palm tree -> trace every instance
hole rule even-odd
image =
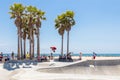
[[[26,15],[28,15],[28,24],[29,30],[29,34],[30,40],[29,38],[30,42],[30,59],[32,59],[34,55],[34,31],[35,17],[35,12],[37,9],[37,8],[32,6],[28,6],[27,8],[27,12],[30,13]]]
[[[34,35],[36,32],[37,38],[37,53],[39,57],[40,53],[39,36],[40,34],[39,29],[41,26],[41,20],[45,20],[46,18],[44,16],[45,12],[42,11],[37,9],[38,8],[31,6],[29,6],[25,7],[21,5],[23,4],[15,4],[10,7],[11,13],[10,11],[11,17],[11,18],[15,19],[15,24],[18,30],[18,59],[23,58],[22,42],[23,39],[24,43],[24,57],[25,59],[26,47],[26,36],[29,40],[30,44],[30,53],[29,51],[30,55],[31,60],[34,56]]]
[[[22,25],[23,29],[22,27],[23,31],[23,35],[24,47],[24,58],[26,58],[26,40],[28,32],[28,27],[27,20],[27,16],[25,14],[22,20]]]
[[[18,59],[20,59],[20,50],[21,48],[21,52],[22,54],[22,50],[21,46],[22,48],[21,42],[21,38],[22,30],[21,32],[22,27],[21,24],[22,26],[22,21],[21,16],[22,16],[25,9],[25,7],[21,4],[15,4],[11,6],[10,7],[11,12],[9,12],[11,15],[11,19],[15,19],[15,24],[17,28],[18,32],[17,30],[18,36],[18,52],[17,50],[18,55]]]
[[[46,18],[44,16],[45,12],[41,11],[42,10],[37,10],[36,13],[36,24],[35,22],[36,26],[36,30],[37,42],[37,57],[41,56],[40,55],[40,44],[39,39],[40,41],[39,37],[40,39],[39,35],[40,37],[40,32],[39,28],[41,28],[41,20],[46,20]]]
[[[67,53],[69,53],[69,33],[71,29],[72,26],[75,25],[75,20],[73,19],[74,15],[74,12],[72,11],[66,11],[66,12],[58,16],[56,20],[55,21],[56,25],[55,23],[56,28],[58,28],[58,30],[59,34],[63,36],[64,32],[65,29],[67,32]],[[61,46],[61,54],[63,54],[62,50],[63,50]],[[63,46],[63,45],[64,44],[60,45]],[[62,40],[62,42],[63,42],[63,41]]]
[[[63,57],[63,44],[64,36],[65,28],[63,24],[64,22],[64,15],[60,15],[56,18],[58,19],[55,19],[55,28],[58,29],[58,32],[61,36],[61,54]]]
[[[73,17],[74,17],[74,12],[72,11],[66,11],[65,16],[65,25],[67,33],[67,53],[69,53],[69,33],[71,29],[72,26],[75,25],[75,21]]]
[[[63,46],[64,34],[65,30],[62,26],[61,29],[60,27],[58,31],[61,36],[62,40],[61,41],[61,54],[63,57]]]

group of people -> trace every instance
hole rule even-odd
[[[44,59],[45,61],[49,60],[53,60],[53,53],[51,53],[50,56],[49,55],[47,60],[47,56],[44,55],[40,57],[38,57],[38,60],[42,61],[41,60],[43,61]],[[71,53],[69,53],[66,55],[64,54],[63,56],[59,56],[59,60],[62,59],[62,60],[65,59],[63,60],[69,59],[67,60],[72,60]],[[12,50],[11,56],[11,60],[14,60],[15,59],[15,55],[13,51]],[[92,58],[93,60],[96,59],[97,54],[94,52],[93,53]],[[79,54],[79,60],[82,60],[82,57],[83,53],[81,51]],[[3,53],[1,51],[0,56],[0,61],[2,61],[3,57]],[[26,58],[26,59],[30,59],[30,55],[27,51]]]
[[[96,59],[97,54],[94,52],[93,53],[92,58],[93,60]],[[82,52],[80,52],[79,60],[82,60]]]
[[[49,53],[51,54],[49,56],[43,55],[37,57],[37,60],[42,62],[43,61],[48,61],[53,60],[53,53]]]
[[[63,55],[64,56],[60,55],[59,56],[59,61],[73,61],[72,57],[71,56],[71,52],[68,53]]]
[[[5,61],[10,60],[15,60],[16,57],[13,51],[12,51],[11,55],[7,54],[4,54],[4,56],[2,51],[0,54],[0,60],[1,62],[4,57]]]
[[[10,60],[10,56],[7,54],[3,54],[3,52],[1,52],[0,55],[0,61],[2,61],[2,62]]]

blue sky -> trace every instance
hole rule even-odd
[[[47,20],[42,22],[42,25],[40,39],[41,46],[40,44],[41,49],[41,53],[49,53],[50,51],[50,46],[55,46],[57,47],[57,51],[55,52],[59,53],[60,52],[61,44],[61,37],[55,29],[54,24],[55,24],[54,21],[57,16],[58,15],[66,11],[67,10],[72,10],[75,12],[75,16],[74,18],[76,22],[76,25],[73,26],[71,31],[70,32],[70,51],[73,52],[77,53],[81,51],[81,52],[86,53],[91,53],[94,51],[98,53],[119,53],[120,51],[120,4],[119,6],[120,0],[6,0],[8,1],[3,0],[2,2],[1,0],[0,11],[0,37],[1,35],[0,42],[0,53],[1,51],[5,53],[12,52],[12,51],[17,52],[17,30],[15,25],[14,24],[14,20],[12,20],[10,19],[10,15],[8,14],[10,5],[12,5],[15,3],[21,3],[26,6],[30,5],[35,6],[40,9],[46,12],[45,17],[46,15]],[[66,34],[65,32],[64,41],[64,52],[66,52]],[[28,48],[28,43],[27,46]]]

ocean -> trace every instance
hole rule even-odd
[[[107,57],[120,57],[120,53],[98,53],[97,55],[98,57],[102,56]],[[94,55],[91,53],[85,53],[81,55],[87,57],[89,57]],[[75,56],[79,56],[81,54],[77,53],[73,53],[70,55]],[[61,54],[53,54],[53,56],[59,56]],[[46,55],[51,55],[49,54],[45,54]],[[41,55],[45,55],[43,54],[41,54]]]
[[[97,53],[97,56],[100,57],[100,56],[105,57],[120,57],[120,53]],[[82,56],[89,57],[93,55],[92,53],[83,53]],[[49,56],[51,54],[49,53],[42,53],[39,55],[43,56],[41,55]],[[73,53],[70,55],[75,56],[79,56],[81,54],[77,53]],[[54,55],[55,57],[61,55],[58,53],[53,53],[53,57]],[[11,54],[10,53],[6,53],[2,55],[7,55],[11,56]],[[15,54],[16,56],[18,55],[16,54]],[[34,55],[37,56],[37,54]]]

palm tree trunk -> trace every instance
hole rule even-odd
[[[20,37],[20,42],[21,46],[20,44],[21,48],[21,59],[23,59],[23,55],[22,44],[22,37]]]
[[[62,35],[61,46],[61,54],[63,57],[63,41],[64,35]]]
[[[69,31],[67,31],[67,55],[69,52]]]
[[[18,60],[22,59],[20,58],[21,56],[20,51],[21,47],[20,40],[20,28],[18,26]]]
[[[24,60],[26,57],[26,39],[24,39]]]
[[[18,50],[17,53],[18,51],[17,57],[19,61],[20,59],[20,41],[19,30],[18,31]]]
[[[29,53],[31,59],[31,38],[29,41]]]
[[[35,58],[34,57],[34,35],[32,30],[31,39],[32,37],[31,42],[31,59]]]
[[[33,51],[32,49],[33,52],[32,55],[32,58],[34,58],[34,33],[33,35],[32,46]]]
[[[30,31],[30,59],[32,59],[32,54],[33,52],[32,49],[33,51],[32,46],[32,31]]]
[[[41,56],[40,55],[40,47],[39,36],[40,35],[39,32],[39,28],[36,30],[38,30],[37,39],[37,57]]]
[[[31,59],[33,59],[33,40],[32,38],[31,45]]]

